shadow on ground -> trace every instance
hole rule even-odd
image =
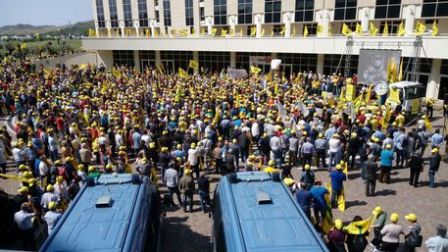
[[[186,221],[187,221],[189,217],[169,217],[165,219],[164,228],[164,235],[162,243],[162,247],[161,251],[168,252],[176,252],[180,251],[185,252],[205,252],[212,251],[212,245],[209,237],[203,235],[195,232],[191,230],[190,226],[186,225]]]

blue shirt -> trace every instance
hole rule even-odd
[[[378,130],[374,132],[373,136],[375,136],[375,137],[380,139],[382,141],[386,139],[386,135],[382,132]]]
[[[435,133],[431,138],[432,146],[437,147],[443,142],[443,136],[441,134],[437,133]]]
[[[381,165],[384,166],[388,166],[392,167],[392,162],[394,158],[393,159],[393,154],[392,150],[383,150],[381,153]]]
[[[312,197],[311,193],[303,189],[300,189],[295,192],[295,196],[298,203],[302,208],[304,210],[309,210],[311,207],[311,203]]]
[[[342,172],[336,171],[334,171],[330,173],[331,182],[332,186],[332,190],[340,192],[343,188],[343,181],[346,180],[346,175]]]
[[[312,196],[314,200],[314,207],[319,210],[325,210],[327,206],[325,199],[325,194],[329,193],[328,192],[328,191],[325,187],[319,186],[313,186],[310,191],[309,191]]]
[[[135,149],[139,149],[140,147],[141,138],[141,134],[140,133],[136,131],[136,133],[135,131],[132,135],[133,141],[133,148]]]

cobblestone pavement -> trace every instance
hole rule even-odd
[[[392,171],[391,185],[377,183],[376,196],[367,198],[364,194],[365,188],[358,170],[349,171],[349,181],[345,183],[346,203],[346,210],[343,214],[337,210],[333,210],[334,218],[340,218],[344,221],[350,221],[356,214],[365,218],[369,217],[373,208],[380,205],[389,213],[396,212],[400,215],[399,223],[405,227],[409,225],[403,216],[411,212],[416,214],[419,222],[422,226],[422,232],[424,240],[434,235],[436,225],[440,223],[448,225],[448,195],[447,191],[448,183],[448,164],[443,162],[436,176],[438,186],[432,189],[427,186],[428,176],[428,160],[425,160],[425,171],[420,175],[421,186],[417,188],[412,187],[408,184],[409,170],[405,168]],[[211,220],[208,214],[204,214],[200,209],[199,196],[194,194],[194,213],[184,213],[181,208],[167,209],[164,225],[162,248],[163,252],[186,251],[212,251],[211,236]],[[0,187],[4,188],[6,192],[14,193],[17,188],[17,182],[10,180],[0,180]],[[328,172],[324,170],[316,170],[316,177],[324,182],[329,181]],[[438,118],[433,121],[434,128],[442,127],[444,118]],[[211,175],[212,192],[219,179],[219,175]],[[293,173],[296,178],[300,175],[300,170],[294,167]],[[160,186],[161,195],[167,192],[163,185]],[[429,147],[424,157],[430,156]],[[13,169],[9,169],[8,173],[14,173]],[[6,122],[0,120],[0,126]]]

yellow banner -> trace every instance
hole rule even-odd
[[[353,101],[354,98],[356,93],[356,86],[351,84],[348,84],[346,87],[346,92],[345,97],[347,101]]]
[[[190,60],[189,63],[188,69],[189,68],[191,68],[197,70],[199,66],[199,63],[198,62],[194,60]]]

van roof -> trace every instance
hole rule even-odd
[[[128,234],[128,230],[135,203],[138,196],[139,188],[140,184],[132,184],[132,174],[120,174],[116,175],[106,174],[100,176],[96,186],[85,186],[76,198],[72,205],[64,215],[58,224],[53,236],[49,236],[50,241],[46,241],[44,246],[49,242],[47,247],[41,249],[44,251],[62,251],[66,252],[73,251],[122,251]],[[111,196],[112,202],[111,207],[96,207],[96,202],[102,196]]]
[[[281,182],[272,180],[269,174],[262,172],[243,172],[237,174],[237,183],[230,183],[231,191],[233,195],[233,206],[236,210],[238,220],[245,246],[247,251],[282,251],[298,249],[301,251],[327,251],[321,240],[304,213],[298,206],[286,187]],[[260,194],[266,196],[271,200],[266,203],[260,203],[257,201]]]
[[[405,81],[402,81],[398,82],[390,84],[390,87],[404,88],[405,87],[422,86],[422,84],[417,82]]]

